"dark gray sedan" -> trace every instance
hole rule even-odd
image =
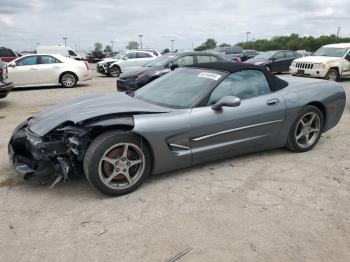
[[[121,195],[134,190],[152,173],[156,174],[253,151],[284,147],[296,152],[304,152],[314,148],[322,134],[338,124],[343,112],[346,98],[343,88],[338,83],[327,81],[287,76],[279,79],[263,68],[253,65],[222,62],[202,64],[198,67],[179,68],[141,88],[133,94],[118,93],[106,95],[83,97],[60,104],[28,119],[18,126],[15,130],[9,144],[9,154],[12,165],[27,179],[36,176],[43,176],[57,173],[56,183],[62,178],[66,180],[75,172],[84,172],[90,183],[101,192],[111,195]]]

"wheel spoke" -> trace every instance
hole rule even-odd
[[[313,122],[315,118],[315,115],[313,114],[310,119],[307,123],[311,125]]]
[[[301,132],[300,134],[296,136],[296,139],[297,141],[305,135]]]
[[[319,129],[315,128],[311,128],[309,132],[312,133],[319,132]]]
[[[302,124],[303,128],[306,124],[304,121],[304,119],[301,119],[300,122]]]
[[[129,145],[127,144],[125,144],[122,156],[123,158],[127,158],[127,156]]]
[[[107,162],[113,165],[115,165],[116,159],[114,159],[110,158],[106,156],[102,158],[102,160]]]
[[[122,173],[128,181],[131,186],[132,184],[133,183],[129,173],[129,171],[125,171],[127,172]]]
[[[108,185],[118,174],[118,173],[114,171],[106,180]]]
[[[129,159],[128,163],[131,165],[129,165],[130,167],[138,164],[142,163],[142,160],[140,159],[138,160],[134,160],[130,161]]]

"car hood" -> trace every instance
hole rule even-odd
[[[140,68],[135,68],[124,72],[120,77],[122,78],[126,78],[130,77],[135,76],[141,73],[145,73],[149,76],[160,76],[165,74],[171,71],[169,68],[159,67],[138,67]]]
[[[96,64],[105,64],[109,62],[114,62],[119,61],[119,59],[111,58],[106,58],[101,61]]]
[[[318,63],[325,63],[340,59],[340,57],[336,57],[318,56],[309,56],[305,57],[299,58],[293,61],[297,62],[301,62]]]
[[[163,107],[148,103],[129,96],[120,92],[107,95],[86,96],[71,100],[57,105],[34,116],[30,122],[29,120],[29,130],[36,134],[42,136],[63,123],[68,122],[78,123],[87,120],[101,116],[113,115],[117,114],[124,115],[129,115],[147,113],[164,113],[172,111],[173,109]]]

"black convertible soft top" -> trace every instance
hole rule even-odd
[[[272,91],[277,91],[282,89],[288,86],[288,82],[285,81],[277,77],[270,72],[265,69],[265,67],[249,64],[244,63],[224,62],[214,62],[210,63],[204,63],[186,66],[187,67],[198,68],[215,70],[229,72],[229,73],[233,73],[239,71],[253,69],[262,71],[265,75],[270,85],[271,92]]]

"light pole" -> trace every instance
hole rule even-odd
[[[69,38],[66,37],[61,38],[64,40],[65,44],[66,47],[67,39]]]
[[[246,41],[247,43],[249,39],[249,35],[252,33],[248,31],[246,33],[245,31],[246,37]]]
[[[143,35],[141,34],[138,35],[138,36],[140,40],[140,49],[142,49],[142,39]]]
[[[112,40],[111,43],[111,48],[113,53],[114,49],[113,51],[114,43],[116,41]]]
[[[341,30],[341,28],[339,25],[337,32],[336,39],[337,44],[338,43],[340,30]]]
[[[171,45],[172,49],[171,47],[172,53],[174,51],[173,47],[174,45],[174,41],[176,40],[172,39],[171,41]]]

